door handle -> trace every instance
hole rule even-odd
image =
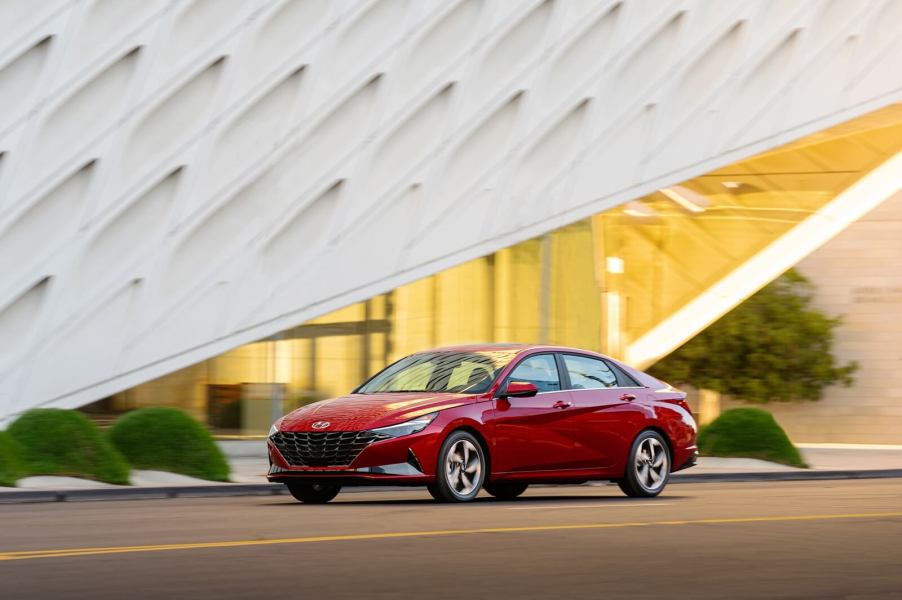
[[[553,408],[558,409],[564,409],[570,407],[572,403],[571,402],[563,401],[556,401],[552,406]]]
[[[623,401],[632,401],[636,399],[636,396],[632,394],[626,393],[625,393],[620,396],[620,400]]]

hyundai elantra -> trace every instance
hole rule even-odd
[[[345,396],[305,405],[275,422],[268,437],[269,481],[284,483],[297,500],[308,503],[327,503],[345,486],[374,484],[424,486],[439,501],[462,502],[474,499],[481,490],[499,499],[512,499],[523,493],[531,483],[578,483],[594,480],[613,480],[628,497],[654,497],[664,489],[671,473],[696,464],[696,425],[685,399],[685,394],[647,374],[604,355],[566,347],[523,345],[471,345],[421,352],[396,361]]]

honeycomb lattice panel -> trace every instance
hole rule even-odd
[[[34,405],[74,407],[431,273],[530,237],[649,192],[900,99],[902,1],[859,2],[804,0],[759,1],[415,0],[0,0],[0,419]]]

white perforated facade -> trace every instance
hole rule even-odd
[[[0,421],[29,407],[81,405],[471,258],[488,253],[902,99],[902,2],[699,0],[694,1],[480,0],[0,0]]]

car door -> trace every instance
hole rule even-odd
[[[634,436],[639,430],[646,417],[643,408],[644,389],[613,364],[600,358],[572,353],[561,353],[561,361],[570,389],[572,406],[571,413],[578,422],[574,439],[581,449],[581,457],[590,463],[584,466],[605,468],[620,463],[628,451]]]
[[[564,389],[554,353],[540,353],[525,357],[515,366],[503,384],[513,381],[533,382],[539,392],[532,397],[495,398],[494,403],[495,471],[501,472],[553,470],[572,467],[574,443],[573,436],[578,428],[569,411],[572,405],[570,393]]]

